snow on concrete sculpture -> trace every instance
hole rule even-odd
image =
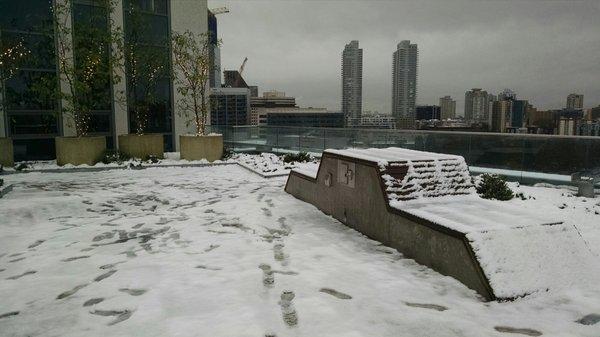
[[[290,172],[285,191],[302,200],[311,203],[327,214],[362,233],[445,275],[454,277],[489,300],[508,299],[567,285],[573,278],[573,265],[594,264],[593,256],[574,227],[563,225],[562,219],[550,218],[529,211],[516,203],[482,199],[477,195],[464,159],[459,156],[425,152],[396,148],[381,149],[324,150],[318,170],[295,169]]]

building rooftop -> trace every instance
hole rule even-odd
[[[207,336],[262,336],[270,332],[282,337],[291,331],[298,336],[336,336],[495,335],[495,327],[527,328],[548,335],[593,335],[597,327],[574,322],[598,310],[600,289],[579,279],[583,269],[569,278],[570,284],[561,289],[533,294],[515,302],[485,303],[477,294],[454,279],[439,274],[362,235],[283,191],[286,176],[264,178],[245,168],[232,164],[208,167],[160,167],[132,170],[41,172],[4,175],[5,183],[14,184],[14,190],[0,200],[0,331],[5,335],[104,336],[108,335],[193,336],[200,331]],[[532,198],[505,202],[509,208],[526,208],[546,217],[564,217],[566,225],[577,227],[591,254],[600,255],[599,205],[592,199],[574,197],[569,189],[519,186],[511,184],[512,188]],[[288,170],[290,166],[269,155],[244,157],[249,167]],[[281,295],[285,291],[294,291],[293,312],[298,323],[291,328],[282,316]],[[264,282],[265,269],[272,272],[274,283]],[[387,153],[384,158],[395,161],[397,153]],[[597,266],[587,272],[599,274]]]

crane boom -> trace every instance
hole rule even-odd
[[[221,14],[228,13],[230,12],[228,8],[226,7],[217,7],[219,8],[210,9],[210,12],[215,15]]]
[[[242,74],[245,67],[246,63],[248,59],[246,56],[245,58],[239,69],[239,73],[240,75]]]

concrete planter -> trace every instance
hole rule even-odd
[[[14,162],[13,143],[11,138],[0,138],[0,165],[8,167],[10,167],[14,166]]]
[[[223,135],[207,135],[203,136],[191,135],[181,135],[179,139],[180,141],[180,155],[181,159],[192,160],[198,160],[205,159],[210,162],[221,159],[223,154]]]
[[[57,163],[60,167],[67,164],[78,165],[86,164],[91,166],[102,160],[103,157],[106,150],[106,137],[102,136],[96,136],[92,137],[55,137],[55,143]]]
[[[131,157],[144,159],[150,156],[154,156],[161,159],[164,158],[164,140],[162,134],[148,134],[142,135],[132,134],[118,135],[119,151],[122,153]]]

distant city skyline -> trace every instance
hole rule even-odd
[[[342,6],[339,1],[300,2],[292,1],[231,1],[209,0],[209,8],[227,6],[232,12],[219,17],[219,34],[223,41],[221,51],[222,69],[238,69],[244,58],[249,57],[243,78],[265,90],[278,89],[291,93],[301,106],[318,106],[339,112],[341,99],[340,80],[340,51],[350,40],[358,40],[364,52],[362,109],[391,113],[391,54],[400,40],[408,40],[419,45],[419,79],[417,104],[437,104],[440,97],[450,95],[457,100],[456,115],[463,115],[465,91],[479,87],[494,95],[509,87],[540,110],[565,108],[565,97],[572,92],[585,95],[584,109],[600,105],[600,65],[596,58],[600,53],[600,36],[599,32],[600,2],[594,1],[446,2],[379,1],[375,4],[367,2],[345,1]]]

